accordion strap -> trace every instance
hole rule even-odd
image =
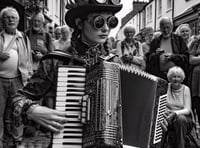
[[[41,60],[42,61],[47,59],[56,58],[62,60],[68,60],[66,59],[80,63],[81,65],[86,63],[85,62],[85,61],[77,57],[75,57],[72,55],[62,51],[58,50],[55,50],[53,51],[48,54],[44,56],[43,57]]]

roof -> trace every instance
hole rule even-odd
[[[142,10],[143,10],[144,6],[149,3],[147,2],[136,1],[134,2],[133,3],[133,10],[127,14],[127,15],[122,18],[121,28],[124,28],[122,27],[126,25],[125,24],[133,18],[136,14]]]

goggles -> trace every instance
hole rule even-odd
[[[104,4],[108,4],[119,5],[121,1],[122,0],[93,0],[97,2],[95,3]]]
[[[107,18],[102,17],[104,16],[99,15],[92,18],[94,19],[91,21],[91,23],[94,27],[96,29],[100,29],[104,27],[105,23],[107,24],[110,29],[111,29],[115,28],[118,24],[118,18],[114,16],[111,16]]]

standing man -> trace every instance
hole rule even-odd
[[[166,74],[167,74],[168,69],[176,65],[176,66],[180,66],[184,71],[186,75],[186,79],[185,79],[184,83],[187,83],[188,71],[189,61],[188,63],[189,55],[187,46],[182,37],[179,36],[173,33],[173,24],[171,19],[167,17],[163,17],[160,21],[160,25],[161,35],[153,40],[150,45],[150,49],[148,53],[146,55],[147,60],[146,63],[147,69],[146,67],[147,72],[148,72],[164,79],[167,80]]]
[[[32,53],[33,59],[33,69],[34,71],[38,68],[39,62],[42,57],[48,53],[50,53],[54,48],[52,42],[52,38],[50,34],[44,31],[44,25],[45,19],[43,14],[41,13],[37,13],[33,15],[31,19],[31,29],[26,32],[30,40],[31,44]]]
[[[11,131],[10,125],[11,121],[9,114],[11,111],[11,100],[10,98],[18,89],[23,87],[32,72],[31,69],[32,65],[31,61],[32,59],[31,55],[30,42],[26,36],[16,29],[19,23],[19,15],[16,9],[15,9],[11,7],[7,7],[3,9],[2,10],[0,14],[0,19],[2,22],[3,26],[3,30],[0,34],[0,90],[0,148],[3,148],[3,143],[4,129],[5,129],[5,143],[6,147],[7,148],[10,143],[11,145],[10,139],[11,141],[12,137],[10,137]],[[5,124],[6,128],[5,128],[4,127],[4,122],[5,120]],[[18,136],[14,134],[13,134],[13,136]],[[18,137],[16,138],[20,138],[22,137]]]

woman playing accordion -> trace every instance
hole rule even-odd
[[[36,125],[36,130],[38,129],[38,125],[41,126],[39,131],[48,131],[58,133],[63,129],[65,124],[69,122],[68,118],[66,118],[67,114],[66,112],[56,110],[52,109],[55,105],[57,78],[57,70],[60,65],[74,65],[78,66],[89,67],[98,62],[106,59],[108,60],[112,60],[114,56],[109,56],[107,51],[104,50],[103,45],[107,38],[111,30],[116,27],[118,23],[118,19],[115,17],[115,13],[121,10],[122,6],[118,0],[107,0],[103,1],[99,0],[82,0],[77,2],[67,1],[66,9],[67,7],[68,11],[66,14],[65,20],[68,26],[74,29],[71,40],[71,47],[68,48],[68,53],[64,53],[60,51],[55,51],[43,58],[41,61],[38,69],[33,75],[26,86],[21,90],[19,90],[12,98],[12,119],[13,123],[11,123],[12,130],[12,134],[13,138],[18,139],[17,143],[18,145],[23,144],[24,135],[23,134],[23,130],[24,128],[24,133],[27,132],[24,127],[28,127],[28,125]],[[38,102],[42,102],[42,105],[39,105]]]

